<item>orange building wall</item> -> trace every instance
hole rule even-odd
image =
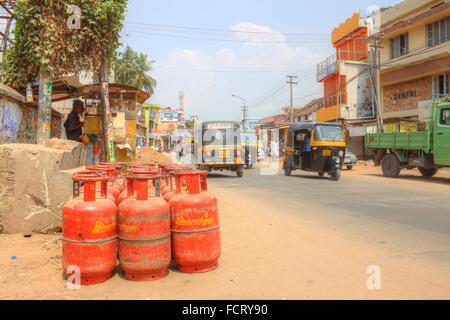
[[[347,104],[347,94],[346,85],[347,77],[344,75],[340,75],[340,80],[337,74],[335,74],[327,79],[323,82],[324,86],[325,107],[329,107],[338,104],[338,86],[342,87],[340,91],[341,96],[340,101],[341,104]]]
[[[336,49],[338,60],[364,61],[367,61],[368,55],[368,51],[367,28],[364,28],[338,42],[334,45]]]

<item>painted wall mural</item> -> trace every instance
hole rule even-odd
[[[11,143],[16,142],[20,131],[23,115],[22,108],[18,104],[5,99],[0,99],[0,143]]]

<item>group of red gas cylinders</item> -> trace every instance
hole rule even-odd
[[[208,193],[207,172],[194,170],[178,165],[109,163],[101,163],[73,175],[74,186],[73,197],[63,208],[63,268],[66,275],[78,270],[81,286],[102,283],[111,278],[118,261],[126,279],[136,281],[146,281],[159,279],[165,277],[173,258],[179,271],[189,273],[207,272],[217,268],[221,249],[217,200],[212,194]]]

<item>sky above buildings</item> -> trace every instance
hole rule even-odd
[[[295,106],[302,106],[310,100],[321,96],[321,85],[316,82],[316,65],[334,52],[329,38],[332,29],[359,11],[365,12],[374,6],[389,6],[399,2],[395,0],[346,0],[341,2],[330,0],[302,1],[298,0],[191,0],[187,1],[177,0],[154,1],[142,0],[130,0],[124,29],[122,33],[122,43],[148,55],[155,63],[151,74],[158,82],[155,94],[148,102],[177,107],[179,90],[185,94],[185,107],[187,116],[197,116],[202,120],[240,120],[242,116],[240,100],[233,98],[232,93],[245,98],[249,109],[249,116],[256,117],[270,116],[280,112],[281,108],[289,103],[289,90],[286,75],[296,75],[298,83],[294,88]]]

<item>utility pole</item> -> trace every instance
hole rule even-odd
[[[370,46],[372,47],[371,54],[371,66],[370,73],[372,85],[374,96],[373,103],[377,106],[376,111],[377,109],[377,119],[378,131],[383,127],[383,120],[381,112],[381,83],[380,78],[381,60],[380,47],[381,49],[380,40],[380,36],[374,36],[374,44]],[[374,77],[376,79],[374,82]]]
[[[104,134],[104,142],[105,146],[106,158],[108,162],[116,162],[115,149],[113,141],[113,134],[111,113],[109,96],[108,65],[108,61],[105,59],[103,59],[99,72],[101,95],[102,122]]]
[[[52,92],[53,88],[52,81],[50,77],[46,76],[41,72],[39,76],[39,93],[38,110],[37,133],[37,144],[42,145],[46,142],[45,141],[51,138],[51,114]]]
[[[241,110],[243,113],[243,119],[244,125],[246,121],[248,116],[248,111],[249,109],[247,105],[246,104],[246,100],[243,98],[233,94],[232,97],[239,99],[243,102],[243,107],[242,105]]]
[[[296,79],[299,77],[290,75],[286,77],[290,80],[286,83],[290,84],[290,121],[291,125],[294,121],[293,103],[293,85],[299,84],[296,82],[294,82],[294,79]]]

